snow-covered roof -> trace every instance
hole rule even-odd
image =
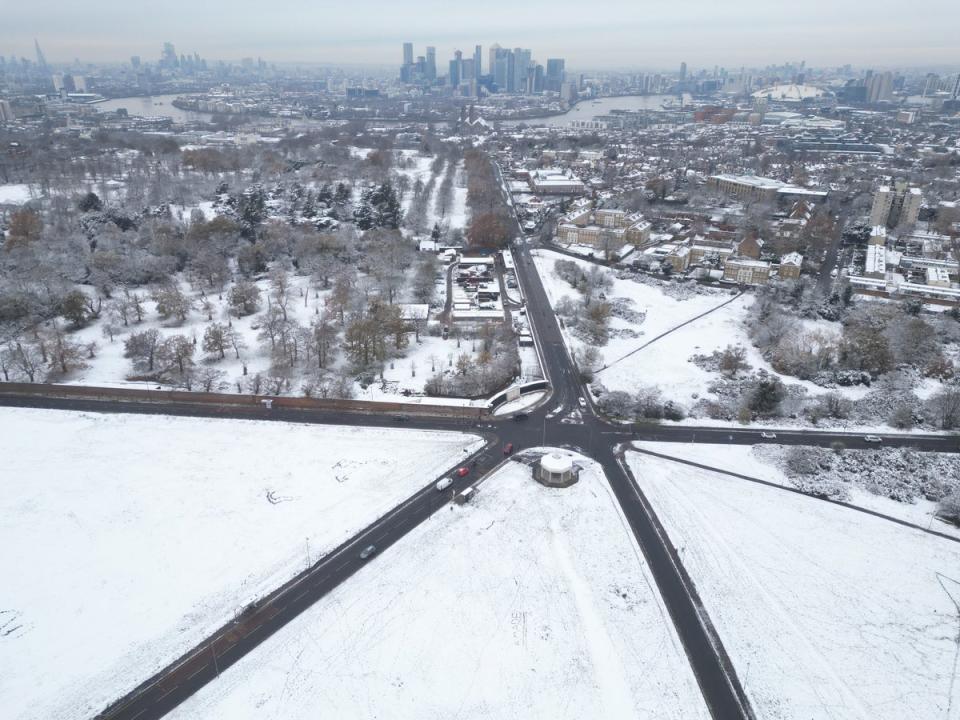
[[[803,100],[819,98],[830,95],[829,92],[814,86],[802,84],[779,84],[753,93],[753,98],[767,98],[773,100],[788,102],[799,102]]]
[[[561,455],[557,453],[551,453],[541,457],[540,465],[543,470],[552,474],[558,474],[567,473],[572,470],[572,461],[570,457]]]

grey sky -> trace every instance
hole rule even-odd
[[[149,61],[158,58],[162,41],[173,41],[179,53],[196,51],[206,58],[234,60],[246,55],[279,61],[399,64],[403,40],[415,42],[415,54],[423,54],[425,44],[436,45],[439,61],[445,61],[456,47],[468,52],[475,44],[530,47],[541,63],[548,57],[566,57],[569,65],[585,68],[673,68],[685,59],[692,67],[758,65],[805,59],[809,65],[853,64],[874,66],[960,64],[960,4],[953,0],[805,0],[801,3],[772,0],[686,0],[653,3],[648,0],[483,0],[473,3],[450,0],[362,0],[330,2],[326,0],[165,0],[159,3],[121,2],[114,0],[31,0],[11,3],[0,12],[0,54],[33,56],[33,37],[37,37],[51,62],[124,60],[135,54]]]

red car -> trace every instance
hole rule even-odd
[[[504,455],[511,455],[514,449],[514,446],[512,442],[509,442],[504,445],[503,452]]]
[[[469,474],[470,471],[468,467],[464,466],[465,467],[460,467],[456,472],[457,476],[460,477],[464,477]]]

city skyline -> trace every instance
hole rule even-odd
[[[761,66],[802,58],[811,66],[857,65],[878,67],[955,65],[960,61],[951,23],[940,22],[951,6],[944,0],[926,0],[906,16],[889,0],[873,3],[868,14],[857,3],[814,0],[799,18],[789,11],[745,1],[732,8],[696,0],[681,7],[641,8],[624,0],[600,0],[587,18],[573,3],[535,1],[520,7],[494,0],[481,12],[466,8],[448,8],[435,0],[423,0],[400,9],[380,1],[334,11],[326,4],[306,10],[286,0],[271,5],[268,12],[259,6],[239,7],[218,1],[199,6],[176,0],[145,30],[139,9],[97,2],[67,9],[45,0],[6,10],[0,36],[0,54],[33,57],[33,39],[38,37],[50,63],[87,62],[121,62],[136,54],[150,61],[152,51],[166,41],[214,60],[234,60],[253,55],[284,63],[396,65],[397,47],[408,40],[418,47],[435,46],[439,57],[451,57],[457,48],[469,55],[474,45],[535,48],[541,57],[566,57],[568,65],[586,69],[671,68],[686,60],[692,69],[716,64]],[[502,22],[508,12],[511,23]],[[450,27],[466,28],[451,33]]]

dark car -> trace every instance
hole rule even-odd
[[[516,421],[523,421],[527,420],[529,416],[525,413],[518,413],[513,416],[513,420]]]
[[[509,442],[504,445],[503,450],[503,455],[511,455],[514,449],[514,446],[512,442]]]
[[[396,422],[407,422],[409,419],[409,417],[405,415],[399,414],[393,416],[393,420]]]

